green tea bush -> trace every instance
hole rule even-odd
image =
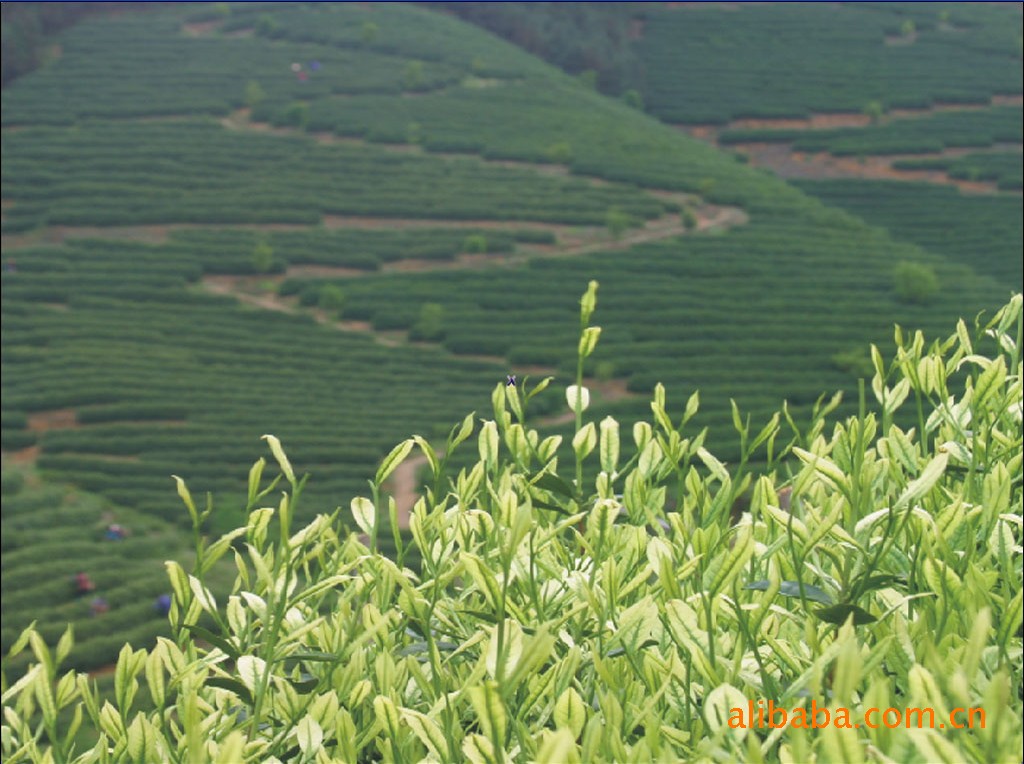
[[[325,284],[320,287],[318,302],[318,307],[329,312],[340,314],[344,306],[345,298],[345,294],[341,287],[336,284]]]
[[[900,300],[907,303],[920,304],[929,302],[939,290],[939,282],[934,269],[927,265],[908,261],[901,261],[895,267],[893,273],[893,282],[895,291]]]
[[[598,285],[593,281],[581,302],[576,382],[564,391],[575,426],[568,451],[530,427],[530,406],[551,381],[494,387],[492,419],[464,418],[439,449],[416,434],[386,455],[363,496],[299,529],[292,522],[306,486],[275,436],[266,435],[277,475],[259,458],[248,475],[248,524],[211,541],[199,532],[213,508],[198,509],[183,479],[176,482],[197,539],[192,573],[169,561],[172,638],[120,651],[112,700],[102,701],[86,675],[58,671],[74,640],[69,630],[53,648],[28,627],[4,658],[2,751],[6,761],[517,761],[1016,761],[1022,746],[1021,645],[1022,298],[1018,294],[988,322],[958,323],[954,335],[926,347],[923,334],[895,332],[896,357],[888,364],[872,346],[871,409],[861,388],[858,415],[828,425],[836,400],[819,406],[804,428],[784,409],[757,428],[733,406],[740,458],[726,465],[703,447],[708,432],[692,427],[700,398],[694,392],[678,419],[669,413],[664,387],[654,389],[650,421],[637,421],[626,434],[613,417],[592,421],[582,371],[602,332],[590,324]],[[397,506],[382,486],[415,448],[430,470],[405,537],[397,531]],[[744,730],[736,717],[768,698],[798,718],[846,720],[809,732],[810,724]],[[226,601],[214,599],[208,579],[218,559],[233,556],[238,575]],[[869,724],[871,708],[919,712],[908,728]],[[939,729],[944,716],[980,707],[983,721],[970,729]],[[448,458],[475,443],[479,457],[454,474]],[[9,663],[26,653],[32,660],[24,674],[8,678]],[[80,725],[96,737],[90,748],[75,744]],[[932,729],[920,723],[930,712],[939,720]],[[906,403],[913,426],[901,427]]]

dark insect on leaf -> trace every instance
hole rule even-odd
[[[816,615],[823,621],[837,625],[841,625],[845,623],[852,613],[854,625],[863,625],[876,622],[877,618],[865,610],[855,605],[847,604],[841,604],[826,608],[821,608],[815,611]]]
[[[831,606],[834,602],[827,592],[813,585],[803,584],[803,595],[806,599]],[[800,583],[796,581],[784,581],[780,583],[779,593],[785,596],[797,598],[801,597]],[[770,582],[766,580],[760,580],[746,585],[744,589],[764,591],[768,590]]]
[[[516,375],[507,375],[507,386],[516,387]]]

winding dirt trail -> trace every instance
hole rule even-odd
[[[574,257],[605,251],[615,251],[637,245],[686,235],[706,233],[745,224],[748,220],[747,213],[736,207],[705,205],[695,210],[696,224],[691,231],[677,214],[652,221],[617,238],[598,228],[582,229],[565,225],[566,245],[521,245],[515,253],[495,255],[462,253],[452,260],[443,262],[411,259],[396,261],[383,265],[379,271],[365,271],[343,267],[306,265],[290,266],[283,275],[206,275],[200,282],[200,287],[212,293],[233,297],[245,304],[268,310],[293,314],[303,312],[313,316],[317,322],[339,330],[371,334],[378,343],[391,347],[402,343],[403,332],[379,332],[367,322],[338,320],[324,311],[300,306],[296,297],[285,298],[276,293],[276,287],[287,278],[302,277],[316,277],[346,279],[366,277],[380,273],[514,267],[532,258]],[[404,220],[405,225],[412,226],[421,221]],[[396,222],[388,219],[381,224]]]
[[[749,142],[732,144],[721,148],[745,154],[751,165],[771,170],[784,179],[858,178],[907,181],[922,181],[942,185],[951,185],[968,194],[1021,193],[998,188],[995,182],[970,180],[951,177],[943,170],[898,169],[895,164],[906,159],[950,159],[973,153],[1007,152],[1020,151],[1020,144],[997,144],[989,147],[953,148],[931,153],[868,155],[861,157],[835,156],[827,152],[806,153],[794,150],[791,142]],[[806,118],[745,118],[735,120],[725,125],[677,125],[680,129],[692,136],[721,147],[717,137],[727,130],[776,129],[810,131],[840,128],[865,128],[871,126],[872,120],[867,114],[842,112],[838,113],[815,113]],[[1024,103],[1023,95],[995,95],[988,104],[955,104],[937,103],[925,108],[913,109],[892,109],[878,120],[878,124],[917,119],[940,113],[977,111],[999,106],[1018,106]]]

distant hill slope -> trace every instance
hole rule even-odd
[[[2,649],[5,654],[24,628],[34,621],[48,643],[54,645],[70,622],[77,642],[65,666],[86,669],[113,662],[126,639],[136,644],[149,644],[157,634],[169,635],[167,618],[156,609],[156,599],[169,589],[162,560],[186,554],[187,546],[175,526],[131,510],[113,507],[100,497],[39,479],[37,473],[3,465],[3,510],[0,516],[0,541],[3,551],[2,576]],[[82,573],[95,588],[88,592],[78,592],[75,578]],[[117,527],[126,535],[118,538]]]
[[[671,8],[646,11],[643,37],[634,45],[646,67],[646,103],[650,112],[670,122],[719,123],[743,117],[793,117],[815,112],[861,112],[874,100],[887,108],[927,106],[935,102],[979,103],[997,94],[1021,93],[1021,4],[913,3],[858,3],[835,4],[668,4]]]
[[[655,381],[668,383],[673,406],[700,386],[708,422],[729,442],[729,398],[761,417],[788,397],[799,417],[825,389],[855,389],[855,374],[832,356],[888,340],[893,322],[940,333],[952,318],[1003,304],[1008,287],[968,262],[909,244],[594,90],[512,46],[444,14],[412,6],[257,4],[176,8],[87,20],[61,36],[62,57],[2,91],[4,256],[13,259],[3,276],[3,449],[37,457],[40,468],[125,505],[168,518],[181,516],[167,475],[187,477],[197,494],[214,492],[222,527],[240,518],[245,473],[265,431],[281,436],[297,464],[318,476],[299,511],[308,514],[348,503],[392,444],[415,431],[435,438],[471,410],[487,417],[491,387],[509,371],[542,376],[573,354],[574,302],[587,279],[601,279],[604,339],[590,374],[620,385],[595,408],[638,411]],[[937,273],[942,291],[927,305],[902,303],[893,289],[892,269],[903,259],[923,263]],[[34,431],[28,415],[59,411],[61,426]],[[563,405],[556,390],[537,414],[552,415]]]

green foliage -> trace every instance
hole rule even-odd
[[[594,367],[594,376],[596,380],[603,382],[609,381],[615,377],[616,371],[616,367],[614,361],[607,360],[603,360],[596,363]]]
[[[548,161],[559,164],[570,164],[573,156],[571,144],[565,141],[562,141],[548,146],[545,152],[545,156]]]
[[[277,22],[274,17],[268,14],[261,14],[256,20],[256,31],[260,36],[273,37],[278,33],[279,27]]]
[[[274,251],[270,244],[264,239],[260,239],[253,251],[252,258],[252,266],[257,273],[266,273],[270,272],[274,265]]]
[[[15,643],[22,630],[33,623],[44,640],[54,644],[71,623],[76,637],[75,647],[66,654],[65,666],[84,670],[112,664],[125,640],[135,636],[146,645],[158,634],[165,636],[171,634],[167,622],[154,608],[156,597],[169,590],[160,557],[184,555],[188,544],[174,525],[114,506],[93,495],[42,480],[38,474],[11,467],[5,462],[2,473],[3,513],[0,523],[0,544],[5,562],[2,579],[3,621],[0,630],[1,649],[5,655]],[[95,592],[82,596],[75,591],[74,575],[84,571],[95,585]],[[8,676],[25,671],[27,656],[3,663]],[[112,541],[104,536],[109,524],[116,522],[126,530],[127,537]],[[110,608],[104,613],[91,614],[90,607],[93,597],[102,597]]]
[[[952,178],[964,180],[994,182],[1000,190],[1013,190],[1020,191],[1024,186],[1024,168],[1020,151],[989,151],[966,154],[954,157],[934,157],[923,159],[900,159],[892,163],[895,170],[940,170],[946,172]]]
[[[909,261],[900,261],[893,270],[893,283],[894,289],[899,299],[905,302],[916,304],[923,304],[929,302],[939,291],[939,281],[934,269],[927,265]]]
[[[4,496],[11,496],[20,492],[24,484],[24,477],[21,472],[10,470],[12,471],[4,471],[0,476],[0,493]]]
[[[863,107],[863,113],[870,118],[872,124],[879,122],[885,113],[885,108],[881,101],[877,100],[871,100]]]
[[[445,313],[444,306],[438,303],[427,302],[423,304],[420,310],[418,319],[411,329],[409,336],[413,339],[436,341],[443,339],[445,331]]]
[[[406,125],[406,142],[413,145],[420,144],[422,140],[422,127],[418,122],[412,121]]]
[[[591,89],[596,89],[597,85],[597,72],[591,69],[587,69],[579,73],[577,77],[578,81],[585,87]]]
[[[859,347],[835,353],[831,358],[837,369],[856,378],[870,379],[874,369],[871,358],[863,348]]]
[[[6,759],[98,761],[109,755],[159,761],[178,751],[196,761],[345,759],[513,761],[745,760],[754,745],[761,761],[849,760],[869,748],[890,761],[1012,760],[1022,746],[1021,588],[1020,522],[1022,301],[1019,294],[990,320],[926,348],[923,334],[897,332],[896,358],[888,364],[873,347],[875,410],[829,424],[826,405],[802,429],[784,412],[759,429],[735,411],[743,458],[727,465],[709,453],[691,419],[700,405],[693,394],[677,425],[659,385],[649,406],[654,418],[622,434],[617,419],[590,417],[588,393],[575,384],[566,393],[577,417],[567,466],[557,458],[560,438],[543,437],[530,426],[530,403],[547,385],[493,388],[493,418],[465,417],[438,449],[418,435],[404,440],[382,459],[366,495],[303,526],[293,520],[307,488],[277,438],[266,435],[272,462],[260,458],[249,472],[245,525],[214,540],[197,535],[193,573],[170,561],[172,639],[120,651],[111,702],[103,704],[84,675],[59,670],[74,637],[47,640],[28,628],[5,657],[3,753]],[[762,697],[791,709],[848,707],[851,725],[814,734],[798,726],[764,738],[726,723]],[[382,487],[414,449],[429,466],[425,495],[412,512],[410,539],[395,536],[394,560],[377,551],[395,506]],[[985,709],[985,728],[946,734],[930,729],[891,730],[860,724],[869,708],[933,708],[938,722],[955,707]],[[228,598],[213,596],[207,574],[244,536],[246,548],[235,553],[238,578]],[[593,283],[580,304],[579,366],[593,350],[599,331],[590,325],[597,285]],[[98,741],[94,749],[73,749],[67,720],[72,712]],[[208,516],[179,479],[178,492],[197,531]],[[913,400],[919,424],[906,431],[892,421],[906,402]],[[448,464],[455,451],[478,453],[458,474]],[[748,471],[755,452],[767,457],[760,475]],[[9,665],[26,655],[28,670],[7,676]],[[741,494],[749,496],[743,515],[731,511]]]
[[[620,239],[628,229],[637,225],[637,221],[627,213],[618,207],[613,207],[606,212],[605,224],[611,236],[615,239]]]
[[[212,123],[157,123],[91,124],[74,129],[35,130],[3,134],[3,152],[19,160],[3,163],[4,194],[21,203],[4,213],[7,220],[34,219],[45,206],[51,224],[86,225],[118,225],[166,222],[220,223],[237,222],[319,223],[324,214],[380,215],[391,217],[529,220],[601,225],[607,208],[614,205],[642,218],[655,218],[663,211],[658,200],[639,189],[618,183],[595,187],[573,178],[547,177],[526,169],[495,166],[472,161],[454,163],[435,156],[396,155],[383,148],[345,145],[314,146],[300,139],[256,134],[236,135]],[[283,119],[291,126],[303,127],[311,113],[310,104],[295,102]],[[66,152],[59,178],[48,172],[47,165],[57,147]],[[151,168],[145,174],[135,171],[140,162]],[[406,140],[402,121],[397,141]],[[197,186],[195,175],[200,173],[207,181]],[[434,130],[425,126],[428,141]],[[103,159],[88,159],[96,151]],[[209,167],[222,168],[210,176]]]
[[[285,111],[283,117],[284,125],[304,129],[308,126],[310,108],[308,103],[302,102],[293,102]]]
[[[849,211],[873,225],[884,227],[896,239],[913,243],[954,262],[959,262],[1015,290],[1024,289],[1024,264],[1018,255],[1024,247],[1024,222],[1020,214],[1020,199],[1006,194],[965,194],[952,187],[917,182],[840,179],[823,181],[799,181],[799,187],[829,204]]]
[[[488,252],[488,242],[487,237],[483,234],[472,234],[467,236],[463,243],[462,248],[465,252],[482,254]]]
[[[266,94],[259,82],[255,80],[251,80],[246,84],[245,95],[245,103],[250,108],[255,108],[266,99]]]
[[[424,71],[424,67],[422,61],[409,61],[406,65],[403,77],[403,85],[404,89],[412,91],[421,90],[425,86]]]
[[[340,316],[345,303],[345,293],[340,287],[334,284],[326,284],[320,287],[317,305],[321,309]]]
[[[1021,23],[1019,9],[1009,6],[958,5],[953,13],[956,35],[936,29],[934,6],[861,3],[841,5],[742,5],[736,12],[709,4],[684,10],[647,9],[644,35],[635,45],[647,75],[644,94],[647,110],[665,121],[692,123],[723,123],[742,117],[803,117],[815,112],[859,112],[867,102],[877,100],[891,107],[924,107],[936,102],[987,103],[992,95],[1022,92],[1022,73],[1016,56]],[[915,44],[887,44],[886,37],[915,34]]]
[[[597,85],[605,94],[617,94],[640,83],[642,75],[630,34],[635,10],[621,5],[597,3],[545,3],[528,6],[508,3],[502,4],[482,2],[447,2],[439,4],[452,14],[484,28],[574,75],[588,69],[595,71]]]
[[[636,111],[588,90],[510,46],[422,6],[350,4],[235,7],[226,21],[207,8],[162,8],[84,22],[61,35],[62,57],[0,93],[3,125],[4,233],[24,231],[17,272],[3,279],[3,450],[40,446],[40,465],[52,475],[157,518],[172,518],[166,475],[183,474],[198,493],[212,492],[218,511],[205,528],[226,529],[239,522],[252,440],[267,429],[286,438],[295,459],[316,475],[297,508],[297,523],[359,494],[377,459],[410,431],[430,435],[460,413],[486,406],[489,387],[518,363],[546,365],[571,379],[574,302],[560,285],[597,277],[605,283],[602,348],[633,395],[616,402],[596,394],[587,413],[631,423],[649,415],[647,397],[655,382],[704,391],[693,427],[712,426],[704,446],[732,464],[740,456],[728,431],[733,397],[758,421],[786,399],[796,422],[806,421],[821,390],[851,385],[830,361],[835,350],[887,335],[894,320],[934,333],[954,315],[973,315],[1003,299],[1010,280],[997,275],[1021,266],[1008,216],[990,198],[935,204],[941,235],[923,244],[934,257],[900,241],[926,235],[924,215],[886,223],[890,237]],[[661,190],[704,192],[709,203],[741,206],[751,220],[721,236],[694,235],[572,258],[533,257],[524,247],[503,270],[371,273],[403,259],[450,261],[473,233],[486,236],[490,252],[511,252],[524,242],[565,245],[602,227],[611,206],[645,221],[680,209]],[[288,316],[205,291],[218,275],[251,275],[253,250],[262,237],[288,265],[338,267],[346,318],[399,329],[413,329],[426,302],[445,306],[444,347],[384,346],[393,339],[318,325],[314,310]],[[891,300],[891,265],[901,259],[926,259],[950,288],[928,306],[902,307]],[[286,112],[297,101],[309,102],[309,131],[401,144],[417,121],[423,152],[287,131]],[[83,427],[37,432],[7,421],[67,408]],[[549,161],[547,148],[569,144],[567,176],[489,160]],[[258,80],[267,96],[251,114],[255,126],[229,115],[245,105],[243,84]],[[312,308],[319,302],[322,267],[289,285]],[[406,65],[421,60],[425,91],[400,98]],[[150,224],[166,225],[168,240],[149,244],[121,239]],[[288,66],[315,59],[323,66],[300,83]],[[539,398],[530,405],[534,417],[556,412],[560,402]],[[381,28],[379,43],[363,44],[360,33],[369,18]],[[218,24],[195,37],[181,33],[186,19]],[[274,20],[265,37],[249,35],[264,12]],[[64,244],[50,244],[50,225],[69,226]],[[125,625],[106,637],[108,647],[133,631]],[[261,280],[226,278],[246,292]],[[586,370],[597,373],[603,360],[591,357]],[[387,530],[378,547],[392,554]],[[849,394],[837,415],[854,410]]]
[[[792,142],[794,150],[809,152],[829,152],[838,156],[851,156],[865,154],[888,154],[940,152],[947,148],[972,147],[987,147],[1000,142],[1020,143],[1024,134],[1024,111],[1018,106],[999,106],[985,109],[958,111],[942,111],[909,119],[903,118],[880,122],[861,128],[842,128],[817,130],[735,129],[724,130],[718,137],[723,144],[750,142]]]
[[[644,106],[643,98],[640,92],[635,89],[629,89],[623,93],[622,99],[624,103],[631,107],[639,110],[643,110]]]
[[[365,21],[361,28],[361,39],[365,44],[369,44],[375,42],[379,33],[379,29],[378,25],[371,21]]]
[[[4,86],[16,78],[31,71],[44,62],[46,56],[45,47],[52,40],[51,35],[63,28],[73,24],[85,15],[95,13],[101,9],[80,4],[59,4],[17,5],[5,4],[2,11],[2,82]]]

